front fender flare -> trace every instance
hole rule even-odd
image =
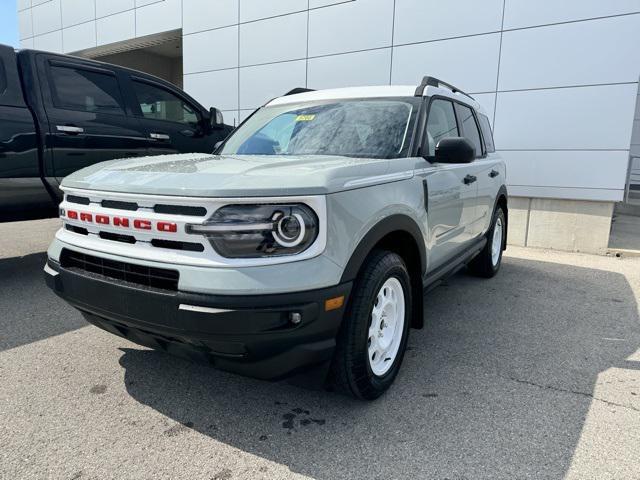
[[[356,278],[366,258],[376,245],[386,236],[391,233],[398,231],[406,232],[410,234],[414,240],[418,248],[420,259],[421,274],[424,276],[427,264],[427,258],[425,244],[423,234],[417,223],[409,216],[402,214],[396,214],[385,218],[373,226],[360,241],[351,256],[344,270],[341,280],[341,282],[352,281]]]

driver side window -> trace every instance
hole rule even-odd
[[[145,119],[160,120],[186,124],[192,126],[197,125],[199,118],[197,113],[193,107],[169,91],[150,84],[134,80],[133,83],[135,92],[142,114]]]
[[[441,139],[451,137],[458,137],[459,133],[453,103],[449,101],[441,99],[436,99],[432,101],[428,117],[426,130],[427,136],[429,157],[435,156],[435,150],[436,146]]]

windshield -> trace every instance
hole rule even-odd
[[[368,99],[310,102],[264,107],[257,111],[233,133],[223,146],[220,154],[277,155],[333,155],[369,158],[395,158],[407,155],[419,101],[413,98]]]

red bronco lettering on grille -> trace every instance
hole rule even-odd
[[[152,228],[151,222],[147,220],[134,219],[134,228],[144,230],[151,230]]]
[[[118,217],[113,217],[113,225],[125,228],[129,228],[129,220],[128,218]]]
[[[154,221],[143,219],[131,219],[124,217],[110,216],[102,214],[95,214],[95,223],[103,225],[111,225],[122,228],[131,228],[131,224],[134,229],[150,231],[154,230],[165,233],[177,233],[177,224],[172,222],[162,221]],[[72,210],[66,210],[66,218],[76,220],[87,223],[94,223],[94,215],[87,212],[80,212]]]

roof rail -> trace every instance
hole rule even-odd
[[[472,96],[468,94],[456,87],[437,78],[429,76],[425,76],[420,84],[417,88],[415,92],[415,96],[419,97],[423,96],[424,91],[427,86],[440,87],[444,87],[450,89],[454,93],[459,93],[468,97],[475,100]]]
[[[287,96],[292,95],[309,92],[314,91],[313,89],[310,89],[302,87],[296,87],[284,94],[283,96]]]

